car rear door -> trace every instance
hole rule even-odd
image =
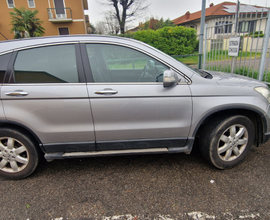
[[[90,107],[86,83],[81,61],[79,44],[74,43],[54,45],[30,48],[13,52],[12,60],[8,70],[8,74],[2,87],[1,92],[1,97],[3,102],[4,110],[7,119],[11,123],[18,124],[27,128],[37,135],[47,153],[62,152],[87,151],[91,151],[95,150],[95,143],[93,123]]]
[[[1,85],[0,89],[1,89],[4,79],[5,75],[8,65],[9,62],[12,56],[12,52],[8,52],[10,53],[7,53],[0,55],[0,81]],[[6,120],[3,108],[2,101],[0,103],[0,121]]]
[[[168,66],[154,58],[150,55],[126,46],[105,43],[95,44],[82,44],[83,57],[89,57],[83,61],[86,63],[85,69],[88,79],[87,87],[89,94],[94,122],[97,150],[114,150],[137,149],[159,148],[166,147],[181,147],[185,146],[191,122],[192,108],[192,103],[188,83],[183,79],[178,85],[168,88],[163,88],[162,77],[163,71],[169,69]],[[91,69],[87,67],[90,63]]]

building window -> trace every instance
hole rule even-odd
[[[28,4],[29,8],[35,8],[35,4],[34,0],[28,0]]]
[[[256,27],[256,21],[242,21],[244,22],[239,22],[239,26],[238,33],[244,33],[251,32],[255,31]]]
[[[15,6],[14,1],[12,0],[7,0],[8,8],[14,8]]]
[[[215,34],[219,34],[230,33],[232,32],[232,22],[224,21],[218,21],[220,22],[216,22],[215,27]]]
[[[64,27],[66,28],[58,28],[59,32],[59,35],[69,35],[69,31],[68,27]]]
[[[54,0],[55,10],[57,19],[58,18],[65,18],[66,16],[66,12],[64,2],[63,0]]]

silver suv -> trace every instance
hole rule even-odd
[[[0,43],[0,69],[1,91],[0,114],[0,176],[10,179],[20,179],[29,176],[36,168],[42,155],[48,161],[56,159],[136,154],[177,153],[182,152],[189,154],[197,141],[202,154],[211,164],[220,169],[232,168],[243,160],[253,144],[258,146],[267,141],[270,135],[269,106],[270,97],[268,88],[264,83],[248,78],[236,75],[196,70],[191,69],[169,56],[148,45],[134,40],[116,37],[87,35],[79,36],[51,37],[6,41]]]

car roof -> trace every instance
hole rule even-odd
[[[130,45],[139,44],[144,45],[149,47],[149,45],[133,39],[115,36],[103,35],[95,35],[91,34],[91,35],[87,34],[89,35],[72,35],[52,36],[44,37],[24,38],[11,40],[1,41],[0,44],[0,54],[10,52],[14,50],[26,48],[28,47],[39,46],[50,44],[60,43],[77,42],[91,41],[94,42],[116,42]]]

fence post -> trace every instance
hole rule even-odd
[[[200,35],[199,44],[199,58],[198,69],[201,69],[202,60],[203,44],[204,27],[205,23],[205,10],[206,0],[202,0],[202,4],[201,17]]]
[[[267,21],[265,34],[264,36],[263,47],[262,56],[259,69],[259,80],[261,81],[263,80],[265,64],[267,55],[268,41],[269,43],[270,33],[270,9],[268,9]]]
[[[240,7],[240,3],[239,0],[237,0],[236,12],[235,19],[235,24],[234,37],[238,36],[237,35],[238,29],[238,19]],[[237,57],[233,57],[232,59],[231,68],[231,73],[234,73],[234,69],[236,65],[237,59]]]
[[[205,34],[204,39],[205,37],[204,50],[203,64],[203,68],[205,71],[206,66],[206,62],[207,48],[207,28],[208,24],[205,24]]]

